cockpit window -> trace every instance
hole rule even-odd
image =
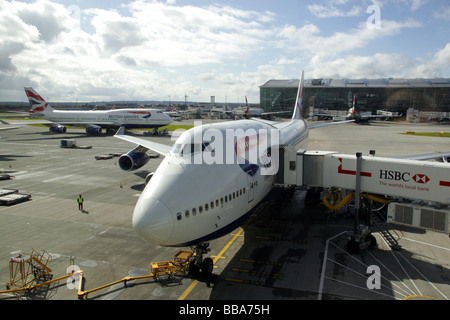
[[[182,155],[187,155],[194,154],[201,151],[202,152],[209,152],[213,151],[211,147],[209,142],[204,142],[206,143],[198,144],[187,144],[183,146],[180,144],[174,144],[174,145],[171,151],[174,154],[184,156]]]
[[[171,150],[172,153],[175,154],[179,154],[181,148],[181,144],[174,144],[173,148]]]

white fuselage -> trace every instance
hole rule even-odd
[[[309,134],[304,120],[293,120],[275,125],[253,120],[242,120],[235,122],[229,122],[200,126],[186,132],[178,138],[173,148],[160,165],[138,200],[133,215],[133,226],[138,235],[146,240],[162,246],[188,246],[212,240],[230,232],[240,225],[243,221],[269,193],[273,187],[275,173],[268,170],[258,161],[245,161],[244,152],[248,153],[259,148],[259,154],[267,150],[267,146],[272,147],[272,164],[275,156],[274,148],[286,144],[299,148]],[[235,132],[244,132],[249,138],[233,136]],[[258,139],[253,140],[255,133]],[[216,137],[224,137],[222,141]]]
[[[56,123],[65,124],[80,124],[84,126],[92,125],[96,125],[107,128],[111,127],[111,128],[123,126],[127,128],[156,128],[168,125],[173,121],[168,115],[164,114],[161,110],[151,109],[126,109],[91,111],[70,111],[54,110],[35,113],[34,116],[41,116],[45,119]]]

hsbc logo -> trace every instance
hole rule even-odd
[[[426,175],[422,174],[417,174],[412,177],[412,178],[415,182],[421,184],[425,184],[431,180]]]
[[[425,184],[429,182],[430,180],[428,176],[424,174],[415,174],[412,178],[410,172],[403,172],[391,170],[380,170],[379,178],[381,179],[395,181],[399,181],[408,182],[412,180],[417,183],[420,184]]]

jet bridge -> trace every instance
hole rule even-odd
[[[450,164],[434,161],[424,161],[379,157],[374,156],[375,152],[367,156],[357,153],[356,155],[342,154],[332,151],[309,151],[302,149],[297,151],[288,146],[280,149],[280,159],[278,175],[276,179],[276,184],[286,186],[305,186],[323,188],[327,190],[345,189],[351,192],[343,199],[339,199],[337,204],[329,204],[324,197],[324,203],[330,210],[339,209],[339,203],[346,204],[355,199],[355,210],[359,210],[361,196],[389,205],[387,221],[390,222],[439,231],[448,234],[450,230]],[[354,234],[362,233],[356,220]]]

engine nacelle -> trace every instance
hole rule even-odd
[[[56,125],[49,128],[50,133],[51,132],[60,134],[62,133],[66,133],[66,129],[67,130],[65,126],[60,125]]]
[[[103,129],[99,126],[90,126],[86,128],[86,132],[89,134],[93,135],[97,135],[101,134],[102,130]]]
[[[123,155],[118,159],[119,166],[122,170],[127,171],[132,171],[140,168],[144,165],[150,160],[150,156],[148,155],[144,152],[135,152],[136,149],[135,149]]]
[[[147,185],[150,181],[154,174],[154,172],[152,172],[148,174],[145,179],[145,185]]]

